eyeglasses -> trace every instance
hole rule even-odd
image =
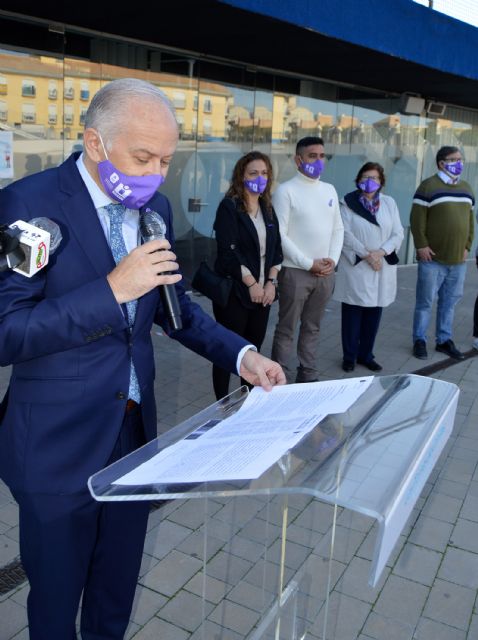
[[[460,162],[458,161],[464,162],[463,158],[461,157],[456,157],[454,158],[446,158],[445,157],[444,162],[449,163],[456,162]]]

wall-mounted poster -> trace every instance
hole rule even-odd
[[[1,179],[14,177],[13,168],[13,133],[6,131],[0,131],[0,177]]]

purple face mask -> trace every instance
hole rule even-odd
[[[444,165],[445,170],[450,174],[454,176],[458,176],[462,173],[463,169],[463,162],[460,160],[452,162],[449,162],[445,164]]]
[[[163,183],[165,179],[161,174],[157,174],[142,176],[130,176],[125,174],[120,171],[107,159],[98,163],[97,167],[100,180],[108,196],[130,209],[139,209],[151,199],[156,191]],[[107,155],[100,135],[101,141],[105,155]]]
[[[268,180],[265,176],[259,175],[256,179],[250,180],[244,180],[244,184],[248,191],[254,194],[262,194],[266,188]]]
[[[373,193],[381,188],[381,184],[374,179],[369,177],[361,181],[358,185],[359,189],[366,193]]]
[[[325,165],[322,159],[317,159],[314,163],[300,162],[300,168],[305,175],[310,178],[315,179],[319,178],[324,168]]]

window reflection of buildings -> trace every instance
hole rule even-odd
[[[397,114],[385,115],[362,107],[360,117],[353,113],[354,106],[350,104],[351,114],[337,112],[337,102],[307,99],[305,107],[302,97],[283,93],[264,94],[270,105],[254,104],[254,90],[245,98],[232,87],[209,81],[198,81],[187,76],[135,70],[133,75],[150,81],[161,87],[176,108],[181,139],[203,142],[225,141],[235,143],[293,145],[303,136],[321,136],[326,144],[334,146],[334,153],[341,155],[350,152],[350,145],[377,145],[377,154],[380,155],[379,147],[394,147],[401,150],[400,155],[414,156],[425,141],[434,147],[446,144],[459,146],[477,144],[477,126],[457,124],[453,118],[416,118]],[[23,56],[3,52],[0,57],[0,122],[3,129],[22,129],[40,138],[81,140],[87,107],[90,99],[105,81],[130,75],[131,71],[120,67],[81,60],[62,60],[40,55]],[[249,99],[250,105],[244,104]]]

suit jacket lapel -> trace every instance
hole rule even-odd
[[[97,213],[87,189],[76,167],[77,154],[73,154],[59,169],[60,173],[60,189],[65,195],[62,205],[63,212],[69,223],[69,228],[77,240],[86,257],[94,267],[99,276],[103,276],[110,272],[116,265],[99,220]]]

